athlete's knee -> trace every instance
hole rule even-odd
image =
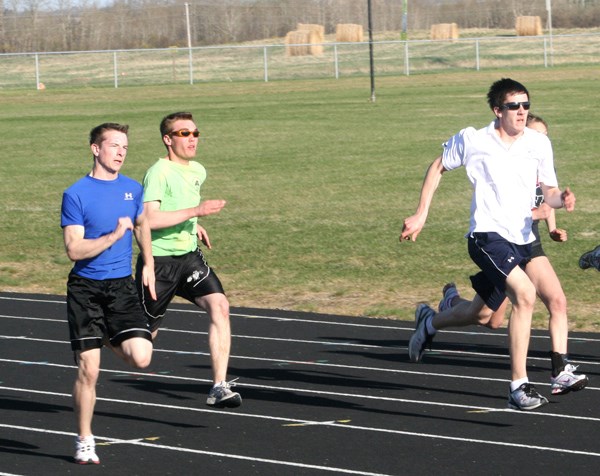
[[[508,301],[505,299],[498,308],[498,309],[494,311],[486,306],[482,311],[482,319],[484,321],[479,323],[491,329],[497,329],[501,327],[504,321],[504,318]]]
[[[132,359],[131,363],[135,368],[144,369],[148,367],[150,365],[152,356],[151,353],[144,353],[146,354],[139,355],[135,355]]]
[[[229,302],[226,296],[223,294],[217,293],[219,294],[213,294],[204,297],[197,301],[198,306],[207,311],[210,317],[213,322],[220,322],[229,320],[230,309]]]
[[[152,347],[148,348],[145,346],[136,349],[133,353],[128,356],[129,364],[134,367],[140,369],[146,368],[150,365],[152,357]]]
[[[223,297],[218,304],[220,311],[220,312],[225,318],[229,319],[230,312],[230,308],[228,299],[224,296]]]
[[[213,308],[210,312],[210,317],[212,322],[216,324],[224,324],[229,325],[230,321],[230,317],[229,308],[227,305],[221,305],[216,308]]]
[[[558,315],[562,314],[566,314],[567,308],[567,301],[566,297],[564,293],[556,293],[549,297],[546,303],[546,305],[551,315],[557,314]]]
[[[144,338],[134,338],[126,341],[121,345],[122,352],[128,364],[135,368],[143,369],[149,366],[151,362],[153,347],[151,341]]]
[[[83,369],[78,373],[78,379],[83,385],[90,386],[95,386],[98,380],[100,371],[99,367],[93,368],[89,368]]]
[[[503,322],[503,318],[502,320],[498,319],[499,320],[492,319],[490,319],[484,324],[483,325],[491,329],[498,329],[502,326]]]
[[[474,299],[467,304],[462,303],[456,306],[457,311],[463,312],[466,318],[465,322],[468,320],[470,324],[479,325],[485,325],[491,317],[493,312],[477,294]]]
[[[476,318],[479,325],[486,326],[489,324],[492,315],[491,313],[483,312],[483,310],[477,314]]]
[[[534,287],[532,286],[526,286],[520,289],[515,292],[514,297],[512,301],[513,307],[519,308],[523,310],[533,310],[535,303],[537,295]]]
[[[491,310],[487,307],[483,309],[478,312],[477,317],[477,322],[479,325],[488,327],[493,328],[492,325],[492,318],[493,314]]]
[[[81,353],[79,356],[78,371],[78,375],[77,379],[84,385],[93,386],[95,385],[99,377],[100,371],[100,367],[99,362],[95,359],[88,359],[84,357],[83,358]]]

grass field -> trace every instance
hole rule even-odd
[[[4,154],[0,161],[2,228],[0,236],[0,290],[64,294],[70,264],[64,252],[59,222],[62,190],[91,169],[87,135],[93,126],[109,120],[131,125],[129,156],[122,172],[140,181],[146,168],[164,153],[158,130],[159,120],[170,111],[187,110],[194,112],[203,137],[198,158],[209,170],[202,197],[227,199],[226,210],[203,221],[214,245],[207,257],[222,279],[233,306],[264,307],[412,319],[415,303],[425,300],[437,304],[443,283],[454,279],[467,297],[472,296],[467,277],[476,269],[467,255],[464,234],[468,226],[469,185],[463,171],[446,174],[436,195],[426,227],[416,243],[398,243],[403,218],[414,212],[426,166],[439,154],[443,140],[467,125],[482,127],[493,118],[484,100],[490,82],[507,75],[525,83],[531,91],[533,110],[549,121],[560,185],[570,185],[578,199],[575,213],[557,212],[558,226],[569,230],[569,241],[561,245],[544,239],[545,250],[555,266],[567,294],[573,328],[600,330],[597,314],[599,274],[594,270],[581,271],[576,264],[581,253],[600,243],[596,123],[600,118],[596,102],[600,80],[595,67],[546,68],[391,77],[376,80],[376,102],[371,104],[369,77],[332,80],[230,83],[174,86],[0,92],[0,138]],[[547,314],[540,304],[535,317],[535,327],[547,326]]]

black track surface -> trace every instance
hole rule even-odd
[[[561,396],[551,396],[548,332],[534,331],[530,345],[529,378],[551,403],[530,413],[506,409],[509,367],[506,332],[475,329],[440,332],[420,365],[408,362],[407,345],[414,327],[409,315],[406,322],[256,309],[232,309],[233,340],[228,376],[239,379],[235,388],[243,397],[243,406],[233,410],[219,410],[205,406],[211,375],[207,343],[207,317],[191,305],[173,305],[158,337],[151,367],[140,372],[130,369],[105,348],[93,426],[101,465],[82,466],[72,463],[75,429],[71,391],[76,372],[68,341],[65,299],[61,296],[0,293],[0,473],[26,476],[78,474],[137,475],[189,475],[212,474],[259,475],[309,475],[332,474],[390,475],[421,474],[550,475],[597,474],[600,463],[600,335],[572,332],[569,342],[571,358],[591,378],[587,389]]]

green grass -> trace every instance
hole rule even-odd
[[[561,185],[570,185],[578,198],[575,213],[557,212],[558,225],[570,231],[568,243],[543,242],[565,288],[573,328],[597,329],[597,271],[581,271],[576,264],[580,254],[600,243],[598,213],[599,208],[595,129],[600,117],[594,99],[599,83],[596,67],[547,68],[377,78],[377,101],[371,104],[369,78],[142,87],[0,92],[0,137],[4,157],[0,160],[2,231],[0,235],[0,289],[64,294],[66,277],[71,266],[64,252],[59,222],[62,191],[92,167],[86,135],[93,126],[106,121],[126,122],[131,126],[129,156],[122,172],[140,181],[146,168],[164,153],[157,126],[163,115],[178,110],[192,110],[203,136],[198,157],[209,171],[202,197],[227,199],[223,213],[203,219],[214,248],[206,254],[223,281],[233,306],[265,307],[411,319],[416,301],[437,303],[443,283],[454,279],[467,297],[472,296],[467,277],[476,270],[466,252],[465,234],[468,225],[469,185],[463,171],[446,174],[438,191],[426,226],[416,243],[398,243],[403,218],[414,212],[426,166],[441,152],[441,143],[465,125],[484,126],[492,117],[484,98],[490,83],[506,75],[525,82],[531,92],[534,111],[547,119],[555,149],[557,171]],[[540,304],[535,317],[536,328],[547,326],[547,314]]]

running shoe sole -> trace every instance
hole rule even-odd
[[[238,394],[234,394],[224,399],[222,399],[217,402],[210,402],[210,404],[208,399],[206,405],[216,408],[235,408],[241,406],[242,402],[242,397]]]

